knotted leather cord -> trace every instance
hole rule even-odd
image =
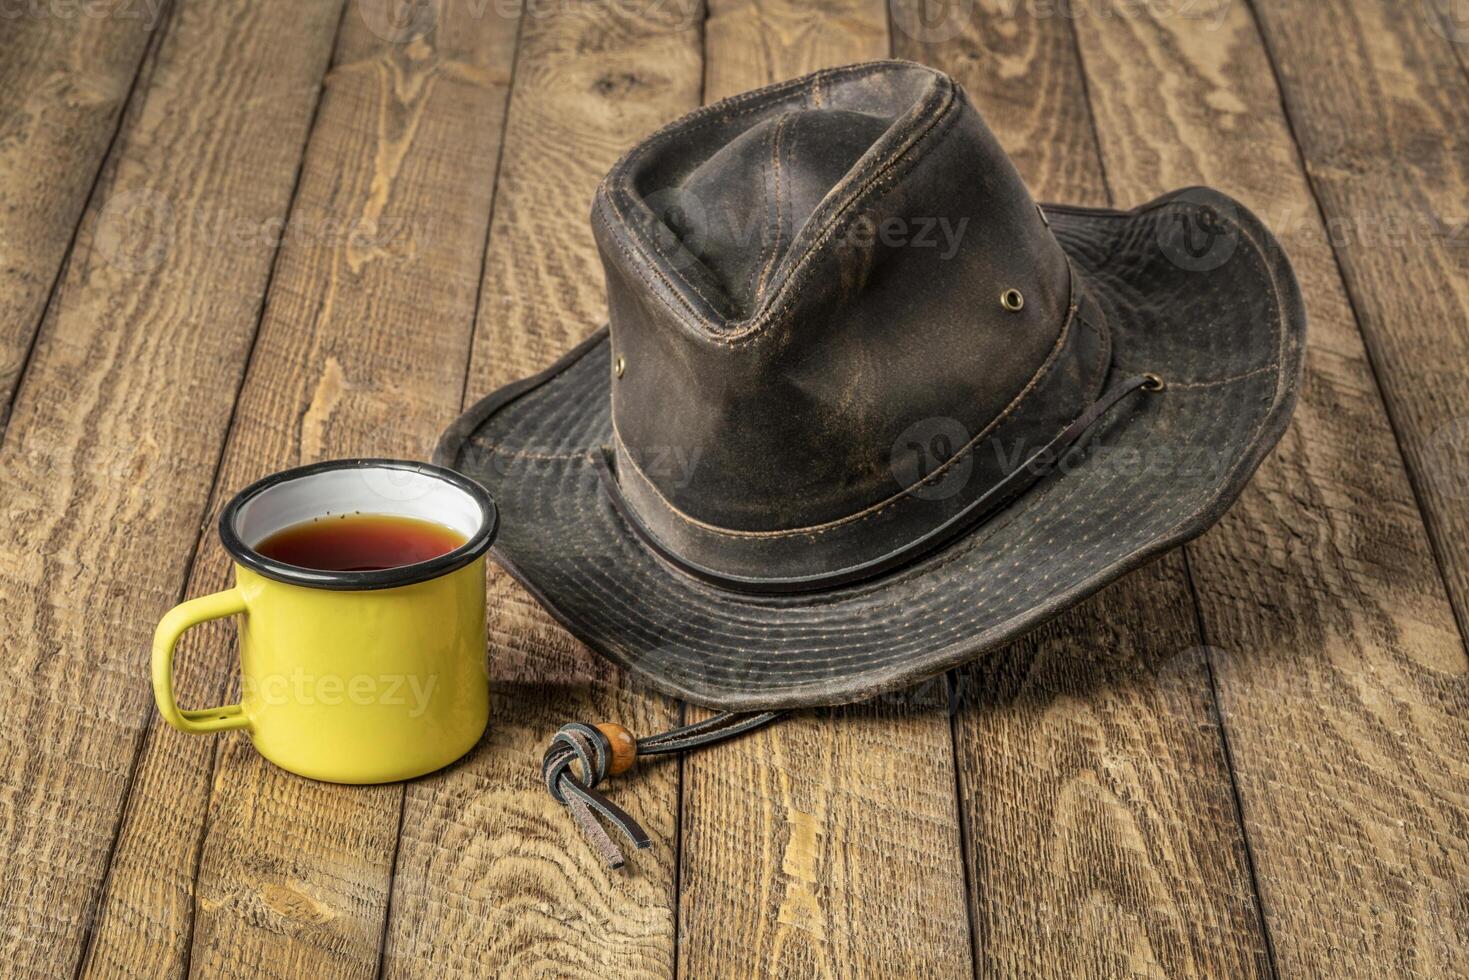
[[[568,807],[576,824],[609,867],[619,868],[625,863],[623,852],[597,819],[599,815],[622,832],[637,849],[648,849],[652,841],[637,821],[595,789],[607,776],[613,750],[605,734],[586,723],[569,723],[557,731],[543,757],[542,776],[552,797]],[[706,746],[753,731],[781,717],[782,711],[750,713],[722,713],[702,721],[637,740],[637,756],[677,753]],[[572,772],[572,762],[580,762],[580,778]]]
[[[607,777],[613,750],[607,737],[598,729],[582,723],[569,723],[557,731],[543,758],[542,774],[552,798],[567,806],[579,827],[600,856],[613,869],[626,863],[622,851],[597,819],[598,815],[615,825],[638,850],[652,846],[644,829],[628,814],[595,789]],[[1122,398],[1136,391],[1161,391],[1166,384],[1161,377],[1150,373],[1130,376],[1107,391],[1049,443],[988,490],[971,508],[983,508],[987,516],[1010,502],[1030,483],[1021,481],[1019,474],[1029,471],[1033,478],[1051,472],[1069,450]],[[637,756],[675,753],[701,748],[751,731],[777,720],[785,711],[749,713],[723,712],[703,721],[636,740]],[[571,771],[573,761],[581,763],[580,779]]]

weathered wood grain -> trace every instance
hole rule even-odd
[[[1455,56],[1469,77],[1469,6],[1461,0],[1424,0],[1424,9],[1422,13],[1430,30],[1449,41]]]
[[[969,921],[955,797],[952,735],[942,679],[913,692],[835,711],[801,712],[753,735],[689,755],[684,761],[679,903],[680,969],[685,976],[971,976]],[[887,6],[880,0],[854,0],[822,5],[744,1],[710,4],[705,32],[706,102],[828,66],[888,56]]]
[[[689,755],[684,762],[680,912],[680,971],[691,977],[745,977],[972,976],[969,915],[957,813],[947,684],[942,677],[912,690],[858,706],[800,712],[753,736]]]
[[[186,3],[175,13],[140,101],[88,206],[67,269],[49,308],[0,450],[5,520],[0,521],[0,619],[8,624],[0,686],[0,844],[7,862],[0,884],[0,957],[9,976],[54,975],[75,970],[92,917],[141,735],[152,712],[146,652],[158,616],[177,601],[252,338],[274,249],[258,232],[284,217],[337,16],[335,2]],[[219,238],[221,224],[244,235]]]
[[[1354,308],[1458,618],[1461,635],[1469,635],[1469,420],[1469,130],[1469,5],[1458,0],[1423,0],[1418,4],[1331,1],[1281,11],[1259,4],[1257,18],[1279,70],[1281,93]]]
[[[1078,25],[1110,185],[1125,205],[1167,188],[1200,181],[1221,188],[1257,210],[1282,238],[1299,275],[1311,319],[1307,376],[1294,424],[1221,526],[1187,548],[1275,960],[1282,976],[1446,976],[1461,972],[1467,949],[1463,900],[1469,876],[1469,749],[1464,651],[1333,255],[1298,155],[1254,19],[1241,1],[1195,7],[1195,16],[1120,14]],[[1404,54],[1394,26],[1411,15],[1388,17],[1370,4],[1292,4],[1290,42],[1273,45],[1284,78],[1320,73],[1332,94],[1292,103],[1296,132],[1338,148],[1317,186],[1369,182],[1406,192],[1415,181],[1383,169],[1399,137],[1423,147],[1425,165],[1448,165],[1436,147],[1462,138],[1450,124],[1434,136],[1378,126],[1379,103],[1413,115],[1385,89],[1356,104],[1348,94],[1371,72],[1363,63],[1344,71],[1342,57],[1387,45]],[[1455,324],[1429,306],[1397,311],[1393,320],[1424,342],[1414,354],[1431,387],[1452,374]],[[1444,270],[1387,246],[1370,254],[1412,282],[1427,282]],[[1395,68],[1390,83],[1410,93],[1423,88]],[[1448,303],[1454,288],[1425,291]],[[1440,90],[1433,101],[1449,114]],[[1372,173],[1346,180],[1360,166]]]
[[[1331,239],[1399,441],[1464,635],[1469,635],[1469,475],[1469,374],[1462,369],[1469,353],[1469,139],[1469,6],[1457,0],[1426,0],[1419,11],[1376,3],[1344,8],[1333,3],[1301,13],[1298,25],[1258,12],[1267,43],[1281,63],[1282,92],[1314,192],[1326,214]],[[1331,59],[1340,44],[1346,85],[1326,88],[1307,75]]]
[[[1172,555],[1138,572],[1035,634],[961,673],[959,736],[962,804],[970,830],[982,971],[994,975],[1097,976],[1268,976],[1270,972],[1208,674],[1180,558]]]
[[[639,733],[652,733],[678,721],[675,703],[637,688],[563,632],[519,587],[496,569],[490,591],[492,713],[489,732],[476,753],[442,773],[408,787],[383,965],[387,976],[671,976],[674,971],[674,867],[677,814],[676,767],[643,767],[634,778],[610,781],[606,790],[642,821],[656,841],[652,850],[633,853],[623,871],[607,871],[539,780],[539,759],[549,737],[567,720],[616,721]],[[612,4],[593,0],[528,8],[523,20],[466,396],[471,401],[508,382],[540,370],[605,320],[602,276],[587,218],[592,192],[610,165],[638,138],[697,104],[700,86],[699,9],[696,3]]]
[[[1268,961],[1191,593],[1181,555],[1176,553],[1132,575],[1023,640],[957,673],[963,709],[956,719],[961,808],[967,829],[978,966],[985,975],[1236,976],[1268,974]],[[904,4],[894,8],[896,51],[955,73],[1021,170],[1034,194],[1043,199],[1105,207],[1109,198],[1070,20],[1015,5],[985,2],[972,19],[920,15]]]
[[[968,3],[934,3],[930,0],[895,0],[891,5],[893,55],[925,63],[950,73],[963,84],[1037,199],[1105,207],[1109,200],[1073,36],[1058,6],[1017,4],[1009,0],[974,0]]]
[[[517,21],[475,15],[468,4],[442,4],[426,33],[384,38],[355,2],[347,10],[305,158],[256,344],[216,486],[206,536],[187,591],[193,596],[227,587],[231,565],[211,530],[219,508],[241,487],[273,470],[330,457],[370,454],[422,459],[458,407],[464,365],[467,361]],[[179,976],[187,967],[210,976],[372,976],[377,969],[403,791],[402,786],[350,787],[313,782],[281,771],[257,756],[243,732],[216,739],[184,736],[155,719],[133,788],[89,962],[89,972]],[[183,698],[196,705],[230,700],[237,672],[231,624],[220,624],[180,657]]]
[[[819,4],[757,0],[715,0],[706,5],[704,99],[706,103],[823,68],[888,57],[890,52],[887,9],[882,0],[835,0]]]
[[[656,731],[678,715],[576,645],[503,575],[491,587],[496,715],[484,745],[456,767],[403,789],[326,787],[272,771],[239,735],[193,740],[154,723],[143,652],[163,608],[227,581],[211,525],[220,503],[253,476],[303,460],[360,451],[422,456],[456,406],[474,331],[468,399],[549,362],[603,319],[601,275],[585,224],[590,189],[616,156],[652,127],[706,99],[875,51],[883,24],[863,3],[713,5],[702,69],[697,5],[531,3],[485,276],[479,274],[513,40],[516,5],[473,3],[409,17],[384,0],[346,19],[295,199],[289,203],[340,4],[182,4],[150,44],[64,4],[0,19],[0,412],[16,397],[11,429],[0,434],[0,608],[7,660],[0,672],[0,951],[7,975],[92,974],[561,975],[958,974],[968,960],[948,856],[968,855],[976,971],[996,975],[1457,975],[1469,951],[1465,660],[1448,595],[1465,623],[1464,252],[1466,40],[1443,34],[1458,0],[1259,4],[1265,45],[1244,1],[1167,4],[926,3],[930,21],[892,10],[896,51],[958,74],[1041,198],[1128,205],[1189,181],[1218,185],[1258,209],[1295,258],[1313,321],[1308,378],[1295,426],[1222,527],[955,679],[965,707],[954,722],[963,833],[955,842],[937,686],[875,706],[801,715],[762,735],[609,783],[658,839],[623,872],[605,875],[535,777],[545,737],[573,716]],[[235,669],[228,623],[192,633],[179,660],[182,696],[196,705],[230,697]],[[1268,926],[1267,951],[1237,822],[1241,807]],[[436,17],[445,30],[412,41]]]
[[[153,35],[167,13],[161,1],[150,6],[127,0],[111,0],[85,8],[39,5],[9,8],[0,20],[0,190],[0,432],[4,429],[13,396],[49,297],[107,151],[116,136],[122,112]]]

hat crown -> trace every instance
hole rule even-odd
[[[655,213],[685,252],[721,289],[726,309],[732,318],[750,317],[768,294],[774,273],[800,231],[822,201],[887,129],[890,121],[874,114],[850,110],[797,108],[761,119],[697,165],[684,181],[656,198]]]
[[[958,511],[1018,460],[980,457],[980,441],[1005,436],[1015,453],[1038,448],[1094,400],[1106,371],[1110,347],[1100,314],[1084,305],[1064,255],[1009,159],[952,78],[905,62],[879,62],[823,72],[726,100],[679,120],[640,144],[618,163],[597,193],[593,223],[606,273],[613,355],[612,410],[617,483],[640,521],[671,548],[731,575],[810,576],[897,547]]]

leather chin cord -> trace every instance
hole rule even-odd
[[[699,748],[753,731],[781,717],[782,711],[754,713],[721,713],[706,720],[636,740],[621,726],[572,723],[559,728],[543,758],[542,774],[552,798],[567,806],[579,828],[609,867],[620,868],[625,862],[623,851],[595,817],[600,816],[615,826],[637,849],[648,849],[652,842],[638,822],[595,789],[605,777],[628,770],[636,757],[676,753]],[[572,762],[579,762],[582,770],[579,777],[572,772]]]
[[[618,775],[631,767],[638,756],[672,754],[700,748],[751,732],[780,718],[785,711],[746,713],[723,712],[701,722],[676,728],[650,737],[635,739],[624,727],[613,724],[589,725],[577,722],[559,728],[543,756],[542,775],[551,797],[569,809],[575,822],[609,867],[618,868],[625,864],[623,852],[596,817],[609,821],[638,849],[648,849],[652,842],[638,822],[595,789],[609,775]],[[1056,468],[1066,453],[1122,398],[1137,391],[1158,392],[1166,385],[1161,377],[1151,373],[1130,376],[1110,389],[1044,447],[977,500],[995,505],[987,514],[1010,503],[1030,482],[1021,484],[1017,475],[1028,471],[1032,482]],[[573,763],[580,763],[580,775],[573,773]]]

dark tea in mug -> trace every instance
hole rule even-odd
[[[287,527],[270,535],[255,546],[256,551],[267,558],[304,568],[327,571],[372,571],[413,564],[439,557],[463,545],[466,539],[456,531],[433,522],[406,516],[356,513],[344,515],[328,515]]]

